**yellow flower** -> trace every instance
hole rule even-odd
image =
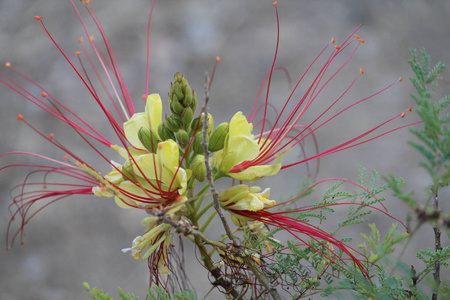
[[[127,139],[135,148],[142,149],[146,149],[142,143],[139,138],[138,133],[141,128],[145,127],[151,130],[158,137],[158,127],[162,122],[162,102],[159,94],[152,94],[148,96],[146,101],[145,112],[135,113],[128,121],[124,123],[124,129],[125,135]]]
[[[166,274],[170,273],[168,262],[168,249],[171,243],[170,224],[157,224],[157,217],[147,217],[142,220],[142,225],[147,226],[144,236],[138,236],[133,240],[131,248],[122,249],[123,253],[130,251],[132,256],[136,259],[147,260],[152,254],[156,254],[151,261],[157,264],[159,273]],[[143,253],[146,248],[147,250]]]
[[[265,139],[257,139],[252,135],[253,125],[247,121],[247,119],[242,112],[237,112],[232,118],[230,122],[228,135],[225,140],[225,144],[222,150],[215,152],[212,162],[212,165],[217,168],[222,172],[233,178],[244,181],[254,181],[266,176],[275,175],[281,168],[281,163],[276,159],[270,165],[258,165],[258,158],[265,155],[262,149]]]
[[[239,226],[244,225],[245,221],[250,220],[250,219],[237,214],[234,214],[233,211],[258,211],[262,210],[267,206],[272,206],[276,204],[276,200],[270,200],[270,188],[267,188],[261,192],[261,188],[256,186],[249,187],[249,186],[242,184],[231,187],[223,192],[219,193],[219,200],[222,207],[230,211],[232,215],[232,219],[235,224]]]
[[[158,150],[156,154],[152,153],[148,153],[129,158],[126,164],[130,165],[130,172],[124,173],[129,177],[122,181],[117,186],[121,193],[115,195],[116,203],[123,208],[128,208],[143,205],[148,208],[154,207],[175,205],[173,212],[181,208],[180,203],[186,201],[187,187],[187,182],[191,175],[191,171],[180,168],[179,157],[179,146],[172,140],[167,140],[158,144]],[[116,170],[107,175],[114,179]]]

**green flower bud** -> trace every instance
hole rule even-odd
[[[163,142],[170,139],[175,141],[175,134],[169,129],[165,123],[161,123],[158,127],[158,133]]]
[[[174,82],[170,86],[168,98],[170,108],[173,113],[179,115],[183,114],[183,113],[186,108],[190,108],[194,112],[197,106],[197,98],[195,93],[190,87],[188,82],[186,78],[179,73],[174,75]]]
[[[202,144],[203,140],[203,136],[202,132],[197,132],[194,138],[193,145],[193,150],[195,154],[203,154],[204,152],[203,146]]]
[[[206,176],[206,170],[205,159],[204,155],[199,154],[195,156],[192,162],[192,166],[191,171],[192,169],[192,174],[196,180],[197,179],[199,182],[203,182],[205,180]]]
[[[204,114],[203,114],[199,117],[197,117],[192,121],[191,125],[191,129],[193,132],[196,128],[198,129],[196,130],[201,132],[203,130],[203,126]],[[212,132],[214,128],[214,121],[212,115],[208,113],[208,127],[207,136],[210,137]],[[199,123],[199,119],[200,117],[200,121]]]
[[[176,96],[177,96],[178,100],[184,100],[184,94],[182,88],[182,84],[181,82],[177,80],[177,75],[180,75],[182,79],[183,77],[178,72],[175,76],[174,83],[174,87],[173,91]]]
[[[208,145],[208,150],[212,152],[215,152],[220,150],[223,149],[226,137],[228,135],[229,129],[229,124],[228,122],[224,122],[217,126],[217,127],[213,132],[210,138]]]
[[[176,133],[176,137],[179,144],[182,148],[185,148],[189,143],[190,138],[189,137],[188,133],[185,130],[181,129]]]
[[[184,94],[185,96],[184,101],[183,103],[185,107],[191,107],[192,102],[193,98],[192,91],[186,79],[184,77],[184,81],[186,82],[185,88],[185,92]]]
[[[157,134],[152,130],[146,127],[141,127],[138,132],[138,137],[140,141],[148,151],[152,153],[156,153],[157,151],[158,142],[160,141]]]
[[[183,113],[184,109],[184,107],[177,98],[176,94],[175,96],[174,94],[172,98],[169,102],[170,104],[170,108],[173,114],[181,115]],[[170,95],[169,96],[170,98]]]
[[[189,130],[191,127],[191,123],[194,115],[192,109],[189,107],[188,107],[184,109],[182,116],[183,125],[184,129]]]
[[[193,112],[195,112],[195,109],[196,111],[198,101],[197,100],[197,96],[195,91],[193,91],[192,94],[192,100],[190,106]]]
[[[166,116],[166,124],[169,130],[170,130],[175,133],[180,129],[183,128],[183,124],[181,119],[179,116],[175,115],[169,115],[171,116]]]

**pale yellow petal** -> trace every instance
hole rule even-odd
[[[216,151],[213,156],[211,160],[211,166],[214,168],[219,168],[222,162],[224,154],[224,150],[222,149],[223,150]]]
[[[260,145],[252,138],[247,136],[241,135],[235,136],[230,136],[227,147],[228,147],[228,152],[233,152],[237,153],[236,159],[238,163],[249,160],[253,160],[259,155],[260,151]]]
[[[155,133],[159,132],[158,131],[158,127],[162,122],[162,102],[159,94],[152,94],[147,97],[145,111],[150,122],[149,125],[151,130],[152,128]]]
[[[132,162],[134,174],[142,178],[146,178],[148,180],[154,180],[161,177],[160,175],[161,171],[161,165],[159,160],[157,156],[152,153],[145,154],[134,158],[134,162]]]
[[[241,135],[250,136],[252,132],[253,126],[252,124],[248,122],[246,117],[244,116],[242,112],[237,112],[232,118],[230,122],[229,129],[229,133],[230,137],[237,135]]]
[[[146,113],[135,113],[128,121],[123,124],[124,128],[125,135],[128,141],[135,147],[141,149],[145,149],[145,148],[139,139],[138,134],[139,130],[143,127],[148,127],[150,126],[149,121],[149,119]]]
[[[145,198],[149,198],[149,194],[144,191],[143,187],[140,186],[130,181],[124,181],[119,184],[119,188],[123,189],[124,190],[128,193],[132,195],[134,199],[131,198],[125,195],[116,196],[115,199],[118,206],[122,208],[130,208],[133,206],[139,205],[139,204],[135,199],[140,200],[138,199]],[[144,188],[151,189],[149,188],[151,187],[147,186]]]
[[[118,184],[124,180],[123,177],[122,173],[121,173],[115,169],[108,174],[103,177],[109,182],[113,184]]]
[[[163,165],[170,169],[174,167],[179,167],[179,148],[178,144],[174,141],[170,139],[165,141],[158,144],[158,150],[157,154],[159,158]]]
[[[259,199],[255,194],[251,193],[249,193],[234,204],[226,207],[229,209],[238,210],[258,211],[263,209],[265,204],[261,201]]]
[[[274,164],[257,166],[253,166],[246,169],[238,173],[229,173],[228,175],[233,178],[243,181],[254,181],[262,178],[266,176],[271,176],[276,174],[280,171],[281,167],[280,163],[276,164]]]

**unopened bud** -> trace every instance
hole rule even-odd
[[[190,107],[186,107],[188,108],[185,108],[182,115],[183,127],[187,130],[189,130],[191,128],[191,124],[194,114],[191,108]]]
[[[159,137],[163,140],[161,141],[165,141],[170,139],[175,141],[175,134],[169,129],[165,123],[161,123],[158,127],[158,131]]]
[[[158,141],[159,143],[158,135],[152,130],[146,127],[143,127],[139,129],[138,133],[138,137],[140,141],[148,151],[152,153],[156,153],[157,149]]]
[[[185,148],[189,143],[190,138],[189,137],[188,133],[185,130],[181,129],[176,133],[176,137],[179,144],[182,148]]]
[[[228,121],[223,123],[219,124],[215,130],[213,131],[208,144],[208,150],[212,152],[215,152],[220,150],[223,149],[226,137],[228,135],[229,129],[229,125]]]
[[[174,94],[177,96],[178,100],[184,100],[184,94],[182,88],[182,84],[181,82],[177,80],[177,75],[180,75],[182,79],[183,77],[178,72],[175,77],[175,80],[173,90]]]
[[[175,114],[179,115],[183,114],[185,108],[190,108],[194,112],[197,106],[197,99],[196,94],[190,87],[188,82],[186,78],[179,73],[175,74],[173,83],[171,83],[168,97],[170,110]]]
[[[169,115],[171,116],[166,116],[166,124],[169,130],[170,130],[175,133],[180,129],[183,128],[183,124],[182,121],[179,116],[175,115]]]
[[[181,104],[176,95],[172,95],[174,96],[169,95],[169,100],[171,112],[178,115],[180,115],[182,114],[184,110],[184,106]]]
[[[191,107],[192,102],[193,98],[192,91],[186,79],[184,77],[184,80],[186,83],[184,96],[185,96],[183,104],[187,107]]]
[[[195,91],[193,91],[192,93],[193,97],[192,95],[192,100],[190,106],[193,112],[195,112],[195,111],[197,107],[198,102],[197,100],[197,96]]]
[[[195,156],[192,162],[192,174],[196,180],[197,179],[199,182],[203,182],[205,180],[206,176],[206,170],[205,159],[204,155],[199,154]]]
[[[193,145],[193,150],[195,154],[202,154],[204,153],[203,144],[203,133],[201,132],[197,132],[194,138]]]

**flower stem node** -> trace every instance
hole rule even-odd
[[[208,150],[212,152],[215,152],[220,150],[224,148],[225,140],[228,134],[229,130],[229,125],[228,121],[223,123],[219,124],[216,128],[212,133],[210,140],[208,144]]]

